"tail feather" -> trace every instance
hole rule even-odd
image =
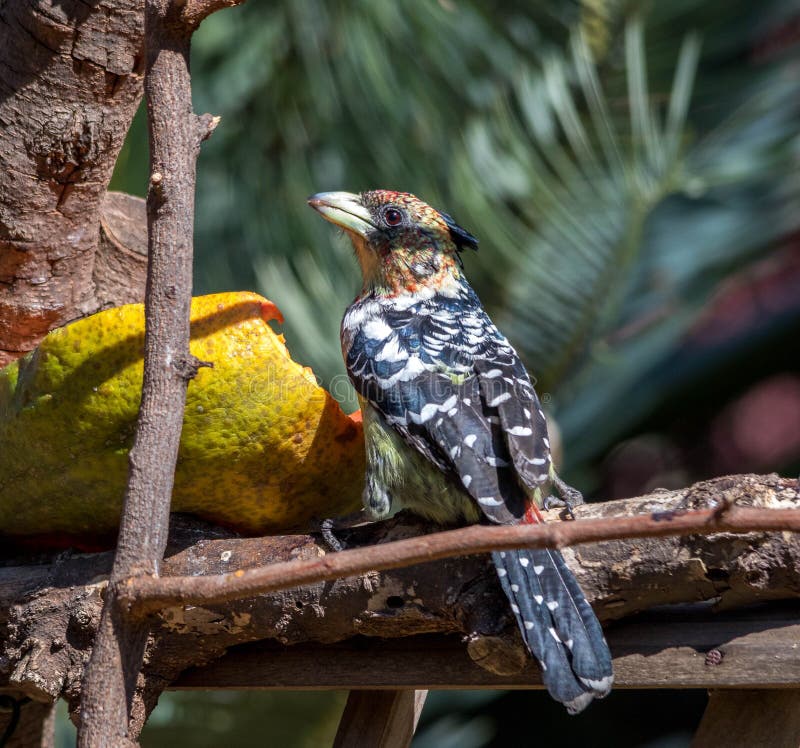
[[[541,580],[546,599],[559,601],[558,616],[554,616],[557,631],[565,642],[571,639],[572,668],[582,682],[587,685],[599,699],[608,694],[613,682],[613,674],[611,656],[601,626],[575,578],[567,566],[561,553],[544,549],[543,553],[549,557],[558,576],[546,576]]]
[[[613,682],[611,657],[599,623],[574,577],[557,550],[523,550],[493,552],[492,556],[502,586],[509,600],[527,647],[540,663],[544,685],[555,699],[565,704],[570,713],[577,713],[587,706],[593,698],[607,695]]]

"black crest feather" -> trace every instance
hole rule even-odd
[[[451,216],[443,212],[439,212],[448,227],[452,239],[459,251],[467,248],[478,251],[478,239],[469,232],[457,224]]]

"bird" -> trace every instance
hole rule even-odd
[[[465,276],[462,251],[478,248],[478,239],[448,215],[409,193],[385,190],[359,192],[321,192],[307,199],[310,206],[350,237],[362,274],[362,290],[346,310],[341,324],[341,343],[346,369],[361,403],[367,461],[363,499],[365,510],[377,520],[404,509],[438,524],[463,522],[507,525],[544,522],[539,508],[562,503],[551,492],[566,487],[553,466],[545,416],[527,370],[513,347],[491,320]],[[546,689],[573,714],[581,711],[595,698],[607,696],[614,682],[611,655],[599,622],[559,551],[548,548],[495,551],[490,556],[527,648],[538,661]]]

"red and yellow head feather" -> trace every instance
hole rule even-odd
[[[412,194],[386,190],[372,190],[357,195],[349,193],[322,193],[310,198],[309,203],[327,219],[345,230],[351,237],[362,271],[365,289],[385,294],[413,293],[423,288],[438,288],[460,278],[459,252],[466,247],[477,249],[477,239],[455,223],[450,216],[437,210]]]

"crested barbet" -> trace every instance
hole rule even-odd
[[[309,204],[350,236],[364,277],[361,293],[346,310],[340,331],[346,367],[362,406],[367,458],[364,506],[377,519],[403,508],[441,524],[455,522],[513,524],[543,522],[539,509],[555,486],[563,486],[553,467],[544,414],[528,374],[513,347],[492,322],[463,274],[460,252],[466,248],[477,249],[477,239],[448,216],[408,193],[378,190],[357,194],[343,192],[320,193],[309,199]],[[493,564],[529,651],[540,663],[544,685],[573,714],[609,692],[613,681],[611,658],[600,624],[560,553],[549,549],[493,551]]]

